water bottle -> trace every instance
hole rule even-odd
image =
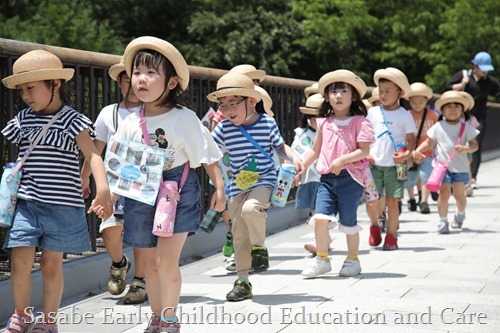
[[[0,184],[0,227],[11,227],[12,225],[14,215],[17,201],[17,193],[19,189],[22,174],[21,169],[12,176],[11,175],[12,170],[16,167],[17,163],[15,162],[10,162],[4,166],[4,170],[2,176]]]
[[[295,176],[295,166],[291,164],[282,164],[278,176],[278,180],[276,185],[272,192],[271,203],[276,207],[284,207],[286,203],[291,187],[293,181]]]
[[[397,180],[400,181],[407,181],[408,179],[408,168],[407,163],[408,162],[404,161],[400,163],[396,163],[396,168]],[[396,146],[397,152],[402,153],[406,152],[406,146],[402,144],[399,144]]]
[[[214,229],[217,224],[220,220],[222,213],[212,209],[209,209],[205,215],[200,223],[200,228],[204,231],[208,233],[211,233]]]
[[[161,186],[159,192],[157,201],[152,233],[157,236],[162,237],[170,237],[173,235],[176,213],[177,202],[179,201],[180,197],[178,190],[178,184],[174,181],[164,181]]]

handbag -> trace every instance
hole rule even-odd
[[[455,156],[456,150],[454,149],[445,163],[436,159],[434,161],[434,166],[427,182],[426,187],[432,192],[438,192],[441,185],[446,174],[447,168],[449,164]],[[462,122],[461,128],[458,136],[457,145],[459,144],[465,128],[465,122]]]
[[[175,223],[177,202],[180,200],[180,194],[189,172],[189,161],[185,163],[185,164],[179,185],[175,181],[167,180],[161,183],[160,188],[156,202],[156,206],[153,225],[152,233],[157,236],[162,237],[171,237],[173,234]],[[140,126],[145,142],[152,147],[152,143],[149,137],[146,126],[146,121],[144,117],[144,107],[140,111]]]
[[[45,125],[35,139],[26,150],[22,159],[18,162],[12,162],[5,165],[0,184],[0,227],[11,227],[13,222],[14,215],[17,202],[17,194],[20,186],[22,175],[22,166],[25,162],[33,150],[44,136],[50,127],[59,117],[64,112],[70,108],[68,106],[64,106],[62,110],[51,118],[49,122]]]

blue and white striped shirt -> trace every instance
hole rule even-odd
[[[79,148],[75,140],[76,136],[84,130],[88,130],[92,138],[95,136],[93,123],[84,115],[73,109],[69,108],[54,122],[31,153],[22,168],[22,178],[20,188],[18,192],[18,198],[37,201],[49,204],[65,205],[77,207],[84,207],[84,202],[82,194],[79,164]],[[33,141],[54,115],[62,110],[63,106],[57,111],[50,114],[40,114],[35,112],[30,108],[20,111],[18,115],[10,120],[2,132],[6,139],[18,145],[20,150],[19,158],[22,158],[31,141]]]
[[[230,164],[232,171],[232,176],[230,186],[229,198],[233,198],[243,193],[259,186],[264,186],[274,188],[277,180],[276,168],[274,162],[270,160],[265,156],[255,147],[248,140],[237,127],[228,120],[224,118],[211,133],[214,140],[219,147],[227,149],[230,159]],[[259,118],[253,123],[244,127],[248,133],[271,157],[275,154],[273,149],[279,149],[284,143],[284,142],[274,118],[261,113]],[[237,186],[236,179],[239,173],[245,170],[257,172],[259,176],[257,183],[246,189],[242,189]]]

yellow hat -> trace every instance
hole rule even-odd
[[[319,93],[324,94],[327,86],[333,83],[338,82],[344,82],[349,84],[353,86],[358,92],[361,98],[365,95],[367,89],[366,85],[362,79],[352,72],[344,69],[340,69],[326,74],[321,77],[318,83],[319,85]]]
[[[253,81],[247,76],[243,74],[236,72],[228,72],[219,79],[217,83],[217,90],[207,95],[207,99],[213,102],[219,102],[219,98],[230,96],[240,96],[252,98],[259,102],[262,98],[261,93],[255,89]]]
[[[431,88],[425,84],[420,82],[416,82],[411,84],[410,88],[410,92],[407,97],[408,99],[415,96],[422,96],[427,98],[428,100],[432,98],[433,94],[433,92]]]
[[[441,110],[442,106],[446,104],[453,103],[458,103],[463,105],[465,111],[469,110],[470,104],[469,100],[462,93],[458,91],[451,90],[444,93],[443,93],[439,99],[435,102],[435,106],[440,110]]]
[[[375,72],[374,77],[374,81],[377,86],[379,86],[379,79],[383,78],[391,81],[399,87],[403,91],[403,95],[402,97],[406,98],[411,91],[409,82],[406,76],[403,72],[396,68],[390,67],[384,69],[380,69]]]
[[[320,110],[325,100],[322,95],[318,93],[319,94],[314,94],[307,98],[305,107],[299,107],[300,112],[307,115],[311,115],[315,116],[319,115]]]
[[[73,77],[75,69],[64,68],[59,58],[50,52],[43,50],[34,50],[24,54],[15,61],[13,65],[13,75],[11,75],[2,79],[2,83],[9,89],[15,89],[18,85],[30,82],[59,79],[67,81]]]
[[[236,72],[241,73],[246,75],[253,80],[259,80],[259,82],[263,82],[265,79],[266,74],[264,70],[259,70],[255,68],[255,66],[248,64],[242,64],[234,67],[229,71],[232,72]]]

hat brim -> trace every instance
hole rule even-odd
[[[328,73],[321,77],[318,83],[319,89],[319,93],[323,95],[327,86],[333,83],[338,82],[344,82],[349,84],[353,86],[359,94],[362,99],[366,93],[367,89],[366,85],[363,80],[361,80],[357,75],[356,77],[354,73],[341,70],[339,70],[332,72]]]
[[[310,97],[312,95],[319,93],[319,89],[315,87],[309,86],[304,89],[304,94],[306,98]]]
[[[451,103],[457,103],[462,104],[464,108],[464,112],[466,112],[469,110],[470,104],[467,98],[462,96],[455,96],[447,98],[441,99],[443,98],[438,99],[435,103],[435,106],[440,110],[441,110],[443,105]]]
[[[71,80],[74,74],[74,69],[68,68],[64,68],[62,69],[48,69],[29,71],[16,74],[7,77],[2,79],[2,83],[9,89],[16,89],[17,86],[26,83],[31,82],[48,80],[61,79],[67,81]]]
[[[432,91],[428,92],[430,91],[418,90],[414,90],[416,91],[411,91],[406,98],[408,98],[408,99],[412,97],[418,96],[422,96],[428,98],[426,99],[431,99],[433,94],[433,92]]]
[[[207,99],[213,102],[218,103],[220,98],[231,96],[241,96],[255,99],[258,103],[262,98],[261,93],[254,89],[248,89],[240,88],[234,87],[236,88],[226,88],[219,90],[213,92],[207,95]]]
[[[109,70],[108,71],[109,76],[115,81],[117,81],[118,76],[124,71],[125,71],[125,67],[124,64],[116,64],[112,66],[111,66]]]
[[[148,50],[146,49],[157,51],[167,58],[172,64],[176,72],[179,79],[179,85],[183,91],[187,89],[189,85],[190,73],[186,61],[180,52],[170,43],[161,39],[154,37],[144,36],[146,37],[139,37],[128,44],[123,56],[123,60],[126,71],[130,78],[134,58],[137,53],[142,50]]]
[[[493,71],[494,69],[495,68],[491,65],[477,65],[481,71],[487,72],[488,71]]]
[[[374,102],[379,101],[380,101],[380,100],[379,96],[372,96],[368,98],[368,102],[373,105]]]
[[[379,69],[381,70],[377,70],[374,76],[374,81],[377,86],[379,86],[379,81],[381,78],[386,79],[393,82],[395,84],[403,91],[403,98],[407,98],[407,97],[411,91],[411,88],[409,83],[405,80],[395,73],[392,72],[385,69]]]
[[[246,72],[243,74],[254,80],[259,80],[260,83],[264,81],[266,76],[266,74],[264,70],[256,70],[254,71]]]
[[[320,109],[319,108],[303,107],[299,107],[300,112],[306,115],[312,115],[316,116],[319,115],[320,111]]]

